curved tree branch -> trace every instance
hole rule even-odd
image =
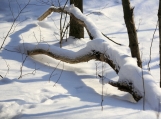
[[[88,52],[85,54],[84,55],[73,58],[62,56],[57,54],[53,54],[53,53],[47,50],[41,49],[34,49],[36,50],[27,51],[28,55],[32,56],[33,55],[43,54],[51,57],[55,59],[60,60],[67,63],[74,64],[83,62],[87,62],[94,59],[97,60],[102,61],[109,64],[114,70],[117,74],[119,70],[115,68],[115,64],[113,64],[113,62],[105,55],[97,51],[92,50],[90,53]],[[119,81],[117,82],[110,80],[108,83],[113,86],[115,87],[119,87],[117,88],[122,91],[129,92],[133,97],[136,102],[137,102],[143,97],[133,88],[133,84],[127,81],[121,82]],[[101,77],[100,74],[99,77]]]
[[[108,63],[114,70],[117,74],[119,71],[119,64],[115,64],[110,58],[108,53],[104,53],[96,50],[92,50],[88,51],[85,50],[86,54],[80,55],[76,57],[72,58],[67,56],[60,55],[60,54],[54,51],[50,51],[38,48],[36,49],[34,49],[27,52],[29,54],[27,55],[32,55],[43,54],[47,55],[55,59],[60,60],[64,62],[74,64],[74,63],[87,62],[90,60],[94,59]],[[85,27],[91,39],[92,38],[99,38],[96,36],[101,36],[99,37],[103,38],[104,34],[99,31],[94,29],[94,31],[90,29],[89,28],[88,24],[81,20],[80,20],[78,16],[76,16],[73,14],[62,8],[60,8],[52,7],[48,9],[43,15],[38,18],[39,21],[41,21],[47,17],[47,16],[53,12],[60,12],[69,14],[69,15],[75,19],[76,19],[77,22]],[[118,89],[122,91],[129,92],[133,97],[136,101],[139,101],[142,97],[140,93],[136,91],[135,92],[133,88],[131,88],[131,83],[124,82],[118,81],[120,82],[114,82],[110,80],[108,83],[113,86],[118,87]],[[126,56],[124,55],[123,56],[126,60]],[[62,48],[61,50],[63,50]],[[81,50],[83,50],[82,48]],[[118,65],[118,69],[117,67]]]
[[[74,58],[62,56],[58,54],[55,53],[54,55],[52,52],[42,49],[34,49],[36,50],[27,51],[28,55],[32,56],[33,55],[44,54],[49,56],[55,59],[60,60],[67,63],[74,64],[83,62],[87,62],[94,59],[96,60],[105,62],[109,64],[113,69],[116,73],[118,73],[118,69],[114,68],[116,67],[114,63],[105,55],[97,51],[91,50],[93,51],[90,51],[85,54],[81,56],[75,57]]]
[[[55,59],[60,60],[67,63],[74,64],[83,62],[87,62],[94,59],[97,60],[102,61],[109,64],[115,71],[117,73],[118,73],[118,69],[115,68],[115,66],[111,60],[107,58],[107,56],[97,51],[91,51],[91,53],[87,53],[81,56],[80,56],[73,58],[62,56],[57,54],[53,54],[52,52],[46,50],[40,49],[36,49],[34,50],[26,52],[31,56],[34,55],[42,54],[47,55]],[[116,82],[111,80],[107,82],[109,83],[109,84],[115,87],[119,87],[117,88],[122,91],[128,92],[132,95],[136,102],[137,102],[143,97],[133,88],[133,84],[132,83],[127,81],[121,82],[120,81]],[[99,74],[98,76],[101,78],[101,77]]]
[[[74,15],[63,8],[59,7],[58,8],[56,7],[52,7],[50,8],[42,15],[37,19],[40,21],[42,21],[43,20],[53,12],[64,13],[70,15],[74,20],[75,21],[79,24],[85,27],[90,38],[91,39],[93,39],[94,38],[90,32],[89,31],[85,23],[76,17]],[[102,35],[114,43],[121,46],[123,44],[118,43],[115,41],[106,36],[103,32]]]
[[[45,18],[51,14],[52,14],[52,12],[64,13],[70,15],[76,22],[77,20],[77,23],[85,27],[90,38],[91,39],[93,39],[93,37],[87,28],[87,27],[84,23],[84,22],[74,16],[74,15],[63,8],[59,7],[52,7],[50,8],[42,15],[37,19],[40,21],[41,21],[45,19]]]

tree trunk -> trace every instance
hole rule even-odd
[[[76,19],[73,19],[71,16],[70,19],[70,30],[69,34],[70,36],[74,36],[76,38],[84,38],[84,27],[81,25],[77,23],[78,22],[74,20]],[[70,0],[70,4],[73,4],[81,10],[82,13],[83,11],[83,0]]]
[[[161,86],[161,0],[159,0],[159,7],[158,14],[159,28],[159,46],[160,60],[160,88]]]
[[[133,16],[133,10],[135,9],[130,6],[130,1],[128,0],[122,0],[123,11],[124,13],[124,18],[128,33],[129,41],[129,46],[131,50],[131,53],[132,57],[136,57],[137,59],[137,63],[139,67],[142,67],[142,64],[140,56],[138,41],[136,30],[134,21]]]

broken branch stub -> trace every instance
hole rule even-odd
[[[112,86],[116,87],[121,91],[127,92],[131,94],[136,102],[137,102],[142,98],[141,94],[136,91],[133,85],[133,83],[126,80],[122,81],[115,81],[108,79],[108,84],[112,85]],[[99,75],[97,76],[101,79],[107,78],[106,77]]]

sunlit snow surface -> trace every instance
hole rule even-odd
[[[35,56],[31,58],[27,57],[22,69],[22,78],[18,79],[20,75],[20,68],[25,57],[25,54],[17,53],[21,51],[23,46],[29,46],[22,49],[25,50],[35,47],[40,41],[39,46],[60,54],[72,57],[79,55],[78,51],[83,54],[81,49],[86,47],[86,51],[90,51],[90,49],[107,50],[111,57],[115,57],[118,56],[114,61],[118,63],[121,67],[118,77],[112,69],[107,65],[103,64],[103,75],[109,79],[116,80],[133,79],[136,87],[141,90],[142,85],[140,73],[143,73],[139,68],[134,72],[132,67],[136,67],[136,61],[128,56],[130,53],[128,46],[128,38],[122,12],[122,6],[120,0],[112,0],[108,1],[104,0],[99,1],[95,0],[90,1],[84,1],[84,13],[89,19],[90,23],[87,23],[92,31],[96,34],[97,39],[90,41],[86,33],[85,38],[76,40],[71,37],[66,41],[64,40],[62,49],[59,48],[59,14],[54,13],[44,21],[40,22],[36,20],[42,13],[51,6],[46,5],[40,6],[35,0],[31,1],[32,5],[29,5],[19,20],[27,19],[27,20],[18,25],[12,34],[7,39],[5,42],[5,48],[17,52],[10,52],[6,50],[1,50],[1,61],[0,74],[7,78],[0,80],[0,118],[31,119],[54,119],[90,119],[103,119],[107,118],[114,119],[155,119],[159,113],[157,113],[160,100],[158,97],[160,96],[159,81],[159,52],[158,45],[159,41],[158,34],[158,29],[155,35],[152,50],[152,60],[150,64],[152,76],[147,70],[147,64],[149,60],[149,51],[150,43],[156,24],[157,20],[158,0],[149,1],[139,0],[131,1],[133,6],[135,6],[135,11],[134,11],[136,27],[138,30],[138,36],[143,62],[145,84],[147,85],[145,94],[147,95],[145,105],[145,111],[143,111],[143,100],[141,100],[137,103],[131,103],[134,102],[131,96],[127,93],[118,91],[117,89],[107,84],[103,86],[104,101],[103,102],[103,110],[102,112],[101,101],[102,87],[96,74],[96,65],[97,67],[97,74],[102,75],[102,63],[93,60],[85,63],[73,64],[72,65],[64,63],[43,55]],[[0,0],[0,6],[1,39],[5,36],[11,25],[12,17],[10,12],[8,9],[8,1]],[[118,46],[103,37],[100,32],[102,32],[114,40],[125,45],[123,46]],[[17,10],[16,2],[12,1],[11,3],[12,9]],[[116,54],[118,50],[120,55],[126,56],[122,59]],[[94,27],[90,26],[91,21],[94,25]],[[59,80],[56,86],[53,85]],[[80,17],[79,12],[75,11]],[[25,2],[18,1],[22,4]],[[67,49],[65,53],[63,49]],[[45,64],[38,63],[40,62]]]

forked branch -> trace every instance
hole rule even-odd
[[[116,73],[118,73],[120,69],[119,68],[119,64],[116,64],[119,62],[112,61],[111,56],[108,52],[98,50],[94,48],[93,49],[93,50],[89,48],[89,50],[87,50],[88,45],[86,48],[80,50],[84,52],[81,56],[81,53],[79,52],[78,54],[80,55],[73,57],[72,57],[65,55],[65,56],[63,55],[59,52],[54,51],[46,50],[42,48],[33,49],[27,52],[28,54],[32,56],[33,55],[44,54],[49,56],[55,59],[60,60],[67,63],[74,64],[74,63],[87,62],[94,59],[100,61],[102,61],[109,64],[113,69]],[[38,20],[42,21],[44,19],[50,14],[53,12],[57,12],[66,13],[73,17],[77,22],[85,27],[88,32],[89,36],[93,39],[97,39],[99,35],[101,37],[99,38],[104,38],[103,34],[98,30],[92,29],[91,30],[87,23],[83,19],[79,19],[79,17],[71,13],[65,9],[61,8],[52,7],[48,9],[43,15],[38,18]],[[134,88],[136,87],[131,88],[131,83],[124,82],[118,81],[120,82],[115,82],[109,81],[108,83],[113,86],[118,87],[118,89],[122,91],[129,92],[133,97],[136,101],[139,101],[142,97],[138,91],[133,91],[135,90]],[[68,53],[66,49],[61,49],[60,48],[61,52],[66,52],[66,54]],[[90,24],[89,22],[91,21],[88,21],[91,27],[96,28],[92,23]],[[124,54],[122,57],[126,58]],[[114,52],[112,53],[116,53],[118,52]],[[75,53],[72,54],[75,55]]]

